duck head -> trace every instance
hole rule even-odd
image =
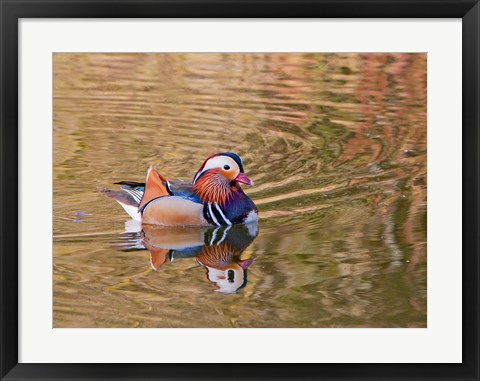
[[[224,232],[217,230],[212,235],[212,239],[221,241],[212,245],[205,245],[201,250],[197,256],[197,262],[206,269],[206,274],[209,281],[215,283],[216,287],[215,291],[220,293],[231,294],[236,293],[247,284],[247,271],[250,265],[254,262],[254,258],[251,252],[246,251],[247,247],[252,243],[258,232],[258,226],[252,226],[253,230],[243,225],[238,225],[234,227],[218,228]]]
[[[193,189],[204,201],[209,202],[223,204],[232,196],[235,191],[241,189],[239,183],[250,185],[254,185],[253,181],[248,178],[244,171],[242,162],[240,158],[237,154],[229,152],[224,152],[213,155],[206,159],[200,168],[196,173],[193,180]]]
[[[228,294],[232,294],[236,293],[247,284],[247,271],[249,266],[254,262],[253,258],[247,256],[243,258],[242,254],[226,243],[215,246],[205,246],[197,258],[197,262],[207,270],[207,279],[215,284],[217,288],[213,291]]]

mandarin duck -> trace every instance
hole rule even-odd
[[[191,184],[182,181],[170,182],[152,167],[148,170],[145,183],[122,181],[115,183],[121,185],[121,189],[116,191],[103,188],[98,188],[101,193],[117,201],[133,219],[148,224],[171,226],[228,226],[234,224],[247,223],[258,220],[258,213],[255,204],[243,191],[240,184],[255,185],[246,175],[241,160],[237,154],[229,152],[223,152],[208,157],[195,174]]]
[[[258,224],[254,222],[249,224],[219,227],[181,227],[166,227],[151,225],[144,225],[142,232],[142,244],[148,251],[150,255],[150,264],[153,270],[158,271],[165,263],[172,262],[176,259],[189,258],[195,258],[200,265],[206,269],[207,279],[216,284],[215,291],[228,294],[235,293],[247,284],[247,270],[254,260],[251,253],[245,251],[251,245],[258,233]]]

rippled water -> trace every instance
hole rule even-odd
[[[54,327],[425,327],[427,298],[426,249],[426,54],[54,54],[54,254]],[[146,227],[143,231],[129,221],[121,206],[97,193],[97,186],[116,188],[112,183],[119,180],[143,181],[149,165],[154,165],[170,179],[190,179],[206,157],[220,151],[235,151],[243,158],[246,174],[256,182],[255,188],[243,187],[259,208],[259,224],[228,229]]]

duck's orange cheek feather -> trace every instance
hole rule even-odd
[[[229,181],[233,181],[235,179],[236,175],[236,173],[235,172],[231,170],[229,171],[221,170],[221,174]]]
[[[151,224],[170,226],[207,225],[209,224],[203,217],[203,205],[175,196],[168,196],[154,200],[145,207],[142,217],[142,223]]]

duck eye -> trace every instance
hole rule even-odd
[[[222,167],[226,170],[229,170],[230,168],[230,166],[229,165],[225,165]]]

